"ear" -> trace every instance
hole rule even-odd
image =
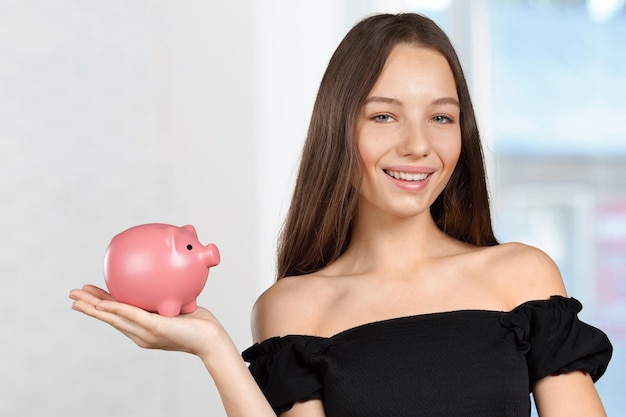
[[[195,238],[198,239],[198,237],[195,227],[191,225],[184,225],[186,226],[182,226],[182,228],[192,233]]]

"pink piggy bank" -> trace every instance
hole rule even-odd
[[[171,225],[154,223],[135,226],[124,231],[114,237],[106,250],[104,265],[104,276],[107,287],[115,300],[136,306],[148,311],[155,312],[163,316],[171,317],[195,311],[196,307],[196,299],[202,290],[207,280],[210,267],[218,265],[220,261],[219,251],[214,244],[204,246],[199,242],[195,228],[190,225],[179,227]]]

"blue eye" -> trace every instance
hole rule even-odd
[[[453,123],[452,119],[446,116],[442,115],[438,115],[434,117],[433,118],[432,120],[438,123],[443,124]]]
[[[373,117],[374,120],[378,122],[383,122],[383,123],[392,121],[392,117],[388,114],[381,114]]]

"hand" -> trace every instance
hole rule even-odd
[[[128,337],[142,348],[167,350],[187,352],[197,355],[204,359],[209,357],[211,348],[218,340],[226,335],[223,328],[211,312],[199,306],[196,311],[176,317],[164,317],[127,304],[116,302],[109,293],[93,285],[87,285],[80,289],[71,290],[69,297],[74,300],[72,305],[73,309],[109,324]]]
[[[127,304],[116,302],[108,292],[91,285],[87,285],[80,289],[73,289],[68,296],[74,300],[71,308],[109,324],[127,336],[142,348],[170,350],[192,353],[200,357],[214,381],[222,398],[227,416],[275,416],[274,412],[256,383],[233,342],[220,324],[209,310],[198,307],[196,311],[176,317],[164,317]]]

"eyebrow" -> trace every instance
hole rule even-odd
[[[460,104],[458,100],[456,98],[452,97],[444,97],[433,100],[431,104],[434,105],[454,105],[460,108]]]
[[[365,99],[364,105],[374,102],[379,103],[394,104],[401,105],[402,103],[400,100],[393,98],[377,96],[372,96]]]
[[[378,96],[372,96],[365,99],[364,105],[366,105],[373,102],[391,104],[400,105],[404,104],[399,100],[394,98]],[[456,98],[452,97],[443,97],[435,99],[431,103],[431,105],[454,105],[460,108],[460,103]]]

